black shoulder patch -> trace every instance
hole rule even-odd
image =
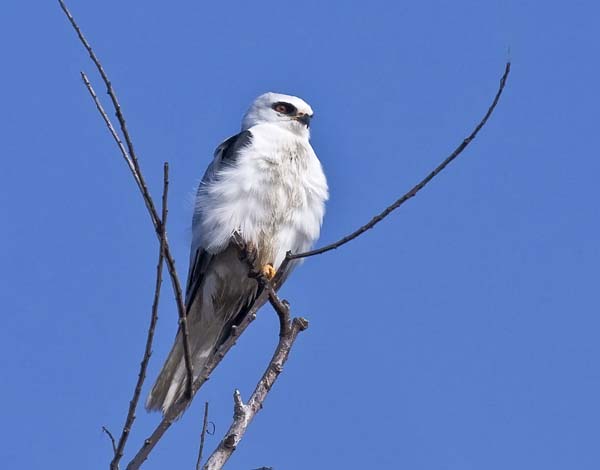
[[[219,145],[215,153],[221,153],[221,161],[229,163],[234,163],[237,159],[239,150],[244,147],[249,145],[252,141],[252,133],[248,130],[246,130],[229,138]]]

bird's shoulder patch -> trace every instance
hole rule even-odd
[[[251,131],[247,130],[234,135],[220,144],[215,151],[215,158],[219,158],[221,162],[234,163],[239,156],[239,150],[251,144],[253,137]]]

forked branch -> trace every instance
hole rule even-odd
[[[203,456],[203,453],[206,435],[208,431],[207,428],[208,422],[208,418],[209,402],[205,402],[203,422],[201,433],[199,449],[196,465],[196,470],[201,470],[201,464]]]
[[[91,84],[85,73],[81,73],[85,85],[126,162],[133,177],[139,189],[153,224],[156,235],[160,243],[162,236],[161,222],[151,195],[145,181],[122,110],[111,82],[101,63],[63,0],[58,0],[62,9],[99,72],[105,85],[117,117],[121,131],[125,139],[126,147],[123,143],[114,126],[111,122]],[[181,287],[181,283],[177,274],[175,264],[166,235],[164,239],[164,255],[172,283],[179,315],[179,322],[183,337],[185,367],[187,374],[187,397],[191,398],[193,375],[192,364],[190,352],[186,310]]]
[[[243,403],[239,390],[234,391],[234,412],[233,421],[225,436],[208,460],[204,467],[205,470],[220,470],[233,453],[244,435],[249,425],[255,416],[262,408],[265,399],[282,370],[284,365],[288,358],[292,347],[299,333],[308,327],[308,322],[302,318],[294,318],[289,329],[285,332],[281,331],[278,345],[268,366],[247,403]]]
[[[118,470],[120,461],[124,453],[124,449],[135,419],[135,414],[141,393],[143,384],[145,380],[147,368],[152,352],[152,345],[156,326],[158,318],[158,308],[162,283],[162,276],[166,238],[166,227],[168,211],[168,203],[169,171],[168,163],[164,163],[163,172],[162,217],[161,218],[161,234],[158,260],[156,270],[156,280],[150,322],[147,334],[145,349],[132,399],[131,399],[128,412],[122,432],[115,450],[113,459],[110,465],[110,470]]]

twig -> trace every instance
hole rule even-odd
[[[120,461],[123,456],[125,446],[135,419],[135,413],[144,381],[145,381],[147,368],[152,352],[152,346],[155,329],[158,318],[158,309],[162,279],[162,274],[164,258],[164,250],[166,238],[166,229],[168,210],[168,202],[169,168],[168,163],[165,162],[163,169],[163,192],[162,196],[161,239],[158,260],[156,270],[156,278],[153,303],[152,306],[150,323],[147,334],[145,349],[132,399],[130,402],[128,412],[113,460],[110,465],[111,470],[118,470]]]
[[[336,249],[345,244],[351,241],[373,227],[405,202],[413,197],[461,153],[474,139],[485,124],[493,112],[500,98],[505,86],[510,71],[511,63],[507,61],[504,72],[501,78],[499,88],[494,98],[492,103],[484,116],[469,136],[463,140],[451,154],[429,174],[409,191],[379,214],[372,218],[369,222],[350,234],[333,243],[317,249],[301,253],[288,253],[283,264],[279,267],[279,272],[283,271],[289,261],[291,260],[309,257],[321,254]]]
[[[264,289],[266,289],[269,295],[269,300],[272,306],[276,312],[278,316],[280,324],[280,337],[288,334],[291,325],[290,316],[290,312],[289,303],[285,300],[281,300],[277,295],[271,283],[267,281],[263,286]]]
[[[109,118],[93,88],[85,72],[81,71],[81,77],[96,106],[118,147],[130,170],[137,182],[137,175],[130,157],[121,139]]]
[[[204,414],[203,423],[200,440],[199,452],[196,464],[196,470],[201,470],[201,464],[204,446],[206,434],[207,434],[208,414],[209,403],[205,402]]]
[[[110,440],[112,445],[113,452],[115,455],[117,451],[116,446],[116,442],[114,437],[110,431],[104,426],[102,426],[102,431],[108,436]]]
[[[308,327],[308,322],[301,318],[294,318],[288,333],[281,336],[278,345],[266,370],[247,403],[245,405],[238,390],[234,392],[234,413],[233,422],[222,441],[207,461],[203,470],[220,470],[232,454],[243,437],[251,421],[260,410],[266,397],[282,370],[298,334]]]
[[[127,146],[127,151],[102,106],[86,75],[82,73],[82,78],[95,103],[98,110],[102,116],[128,165],[134,179],[140,191],[155,229],[155,232],[160,242],[162,229],[156,208],[140,168],[139,164],[120,104],[110,81],[102,65],[63,0],[58,0],[61,7],[77,34],[81,42],[89,54],[91,59],[96,66],[106,87],[116,113],[117,118]],[[164,256],[166,260],[178,308],[179,324],[182,331],[184,352],[184,358],[187,376],[187,397],[191,400],[192,392],[193,372],[190,351],[186,309],[181,288],[181,283],[177,274],[174,259],[171,252],[167,237],[164,236]]]
[[[111,100],[128,148],[132,166],[131,170],[140,190],[144,196],[144,201],[148,208],[149,213],[155,225],[159,223],[158,215],[144,179],[140,171],[138,162],[128,130],[125,119],[122,113],[120,104],[115,93],[111,83],[101,63],[70,12],[63,0],[58,0],[61,7],[77,34],[81,42],[87,51],[92,61],[96,66],[107,88],[107,92]]]

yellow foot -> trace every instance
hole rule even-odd
[[[276,270],[273,266],[272,264],[268,263],[263,266],[261,270],[262,274],[269,280],[272,280],[276,274]]]

